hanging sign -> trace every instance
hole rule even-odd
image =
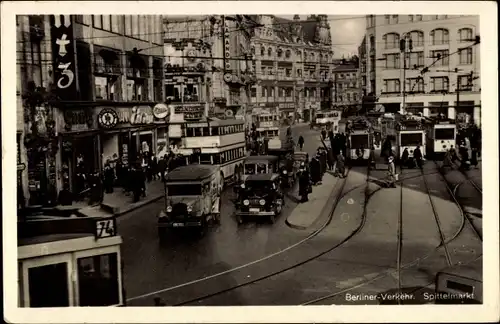
[[[162,103],[158,103],[160,104],[155,105],[153,109],[153,114],[155,118],[159,119],[163,119],[167,117],[169,115],[170,111],[169,107],[166,105]]]
[[[50,15],[51,43],[52,48],[54,81],[56,86],[56,95],[62,100],[75,100],[77,95],[76,82],[76,72],[75,61],[74,42],[72,20],[72,15]]]
[[[105,109],[101,110],[98,116],[98,121],[99,127],[108,129],[112,128],[116,126],[118,122],[118,116],[116,112],[112,109],[108,108],[103,108]]]
[[[204,111],[204,107],[201,105],[179,105],[174,107],[174,113],[177,114],[182,114],[184,115],[184,119],[190,119],[194,120],[195,119],[199,119],[203,118]]]

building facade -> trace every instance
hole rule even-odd
[[[334,81],[334,107],[344,110],[348,109],[351,110],[357,110],[361,100],[359,82],[359,69],[357,63],[346,62],[348,63],[336,66],[333,71]]]
[[[306,120],[310,119],[312,111],[331,108],[332,104],[332,66],[333,54],[330,27],[326,15],[312,15],[303,20],[297,15],[291,20],[268,15],[251,16],[262,26],[255,29],[255,34],[252,38],[252,53],[255,59],[255,68],[257,79],[257,84],[251,88],[251,108],[278,109],[285,116],[294,116],[295,113]]]
[[[42,196],[32,204],[55,203],[52,195],[50,199],[41,193],[49,189],[57,194],[64,187],[76,192],[76,173],[86,174],[102,170],[104,163],[120,158],[127,164],[135,162],[138,154],[145,151],[157,153],[157,138],[166,132],[166,118],[153,106],[164,101],[163,86],[163,41],[160,16],[86,15],[51,15],[22,18],[24,26],[17,26],[21,30],[37,30],[40,35],[30,39],[30,43],[21,42],[24,47],[20,52],[25,56],[20,58],[21,96],[29,94],[28,84],[39,86],[49,93],[47,101],[36,108],[35,121],[49,121],[43,132],[52,132],[57,147],[48,146],[44,153],[32,158],[27,153],[28,165],[28,197]],[[30,138],[24,145],[32,151],[36,139]],[[23,68],[33,72],[24,73]],[[35,69],[28,66],[39,66]]]
[[[473,122],[480,126],[480,109],[481,105],[480,88],[480,44],[475,45],[475,38],[480,35],[479,16],[461,15],[368,15],[366,19],[367,25],[365,38],[366,42],[365,52],[367,53],[366,68],[366,91],[374,94],[387,112],[406,111],[414,113],[421,113],[425,116],[442,113],[453,119],[457,119],[461,122]],[[400,39],[407,40],[405,48],[400,48]],[[421,74],[423,67],[429,67],[428,72]],[[412,46],[408,46],[410,38]]]

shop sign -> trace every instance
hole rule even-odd
[[[279,103],[279,108],[282,109],[291,109],[295,108],[295,104],[293,103]]]
[[[88,130],[93,128],[94,122],[92,113],[91,109],[69,109],[64,112],[65,129],[69,131],[83,131]]]
[[[167,117],[169,115],[170,111],[168,106],[162,103],[158,103],[160,104],[155,105],[153,109],[153,114],[155,118],[159,119],[163,119]]]
[[[112,109],[108,108],[103,108],[98,115],[98,121],[99,127],[108,129],[112,128],[116,126],[118,122],[118,116],[116,112]]]
[[[77,95],[76,86],[76,77],[74,43],[72,20],[72,15],[50,15],[51,40],[51,44],[53,56],[53,70],[57,96],[62,100],[75,100]]]
[[[130,119],[130,124],[134,125],[147,124],[152,124],[154,123],[154,119],[153,110],[150,106],[136,106],[132,108]]]
[[[191,106],[183,105],[176,105],[178,106],[174,106],[174,110],[175,114],[182,114],[184,115],[184,119],[202,119],[204,112],[204,107],[200,105],[189,105]]]

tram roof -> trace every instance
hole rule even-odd
[[[277,156],[269,155],[254,155],[252,156],[248,156],[245,160],[245,162],[253,162],[264,161],[268,162],[270,161],[274,161],[278,160],[278,158]]]
[[[249,175],[245,180],[245,182],[260,181],[271,181],[277,178],[279,176],[276,174],[270,173],[266,173],[264,174],[259,174]]]
[[[186,166],[181,166],[169,172],[166,177],[166,181],[200,181],[211,176],[213,174],[218,171],[218,167],[211,165],[188,165]]]

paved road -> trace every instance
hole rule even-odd
[[[224,271],[263,257],[291,245],[305,237],[307,233],[293,230],[286,226],[285,219],[295,206],[294,201],[288,200],[282,214],[273,225],[262,222],[252,222],[239,226],[234,218],[234,206],[231,200],[234,196],[231,189],[224,192],[222,198],[222,220],[221,224],[210,229],[205,238],[199,239],[180,237],[161,245],[158,240],[156,224],[156,217],[165,202],[161,200],[134,211],[119,218],[118,223],[119,232],[123,239],[122,253],[125,264],[125,286],[128,299],[208,276],[212,274]],[[305,150],[312,153],[317,148],[311,145],[316,138],[317,133],[311,132],[303,133],[306,143]],[[131,303],[151,304],[153,297],[147,297],[142,300],[137,300]],[[309,128],[298,126],[299,131]],[[294,135],[298,133],[294,128]]]
[[[198,301],[188,305],[296,305],[332,294],[331,298],[321,300],[317,304],[356,304],[379,303],[383,301],[348,301],[348,294],[377,294],[394,291],[400,277],[402,287],[410,291],[431,283],[436,272],[447,266],[447,259],[442,248],[431,255],[441,239],[432,207],[436,210],[445,240],[457,233],[461,226],[460,214],[434,164],[429,162],[425,167],[425,182],[419,170],[405,170],[401,176],[406,179],[403,183],[403,247],[401,251],[401,261],[403,265],[425,256],[398,276],[397,272],[399,204],[402,189],[379,189],[385,171],[371,171],[368,193],[372,194],[368,201],[366,219],[361,231],[342,246],[308,263],[272,277],[211,298]],[[233,208],[230,202],[230,193],[224,193],[223,224],[212,229],[205,238],[199,240],[181,239],[160,247],[156,233],[156,214],[163,202],[154,204],[119,218],[119,230],[124,239],[123,254],[125,261],[125,285],[128,299],[227,270],[263,257],[300,241],[310,232],[290,229],[283,222],[293,207],[290,203],[278,223],[272,225],[251,223],[239,228],[233,217]],[[358,167],[351,170],[344,189],[348,194],[341,198],[328,227],[319,235],[285,254],[211,280],[158,294],[170,305],[243,283],[271,272],[280,270],[327,250],[341,241],[361,224],[366,184],[366,168]],[[466,264],[482,255],[482,244],[468,227],[449,245],[448,252],[453,264]],[[308,126],[300,126],[293,129],[295,141],[301,133],[306,141],[306,150],[311,155],[318,146],[318,131],[310,131]],[[151,305],[153,296],[134,300],[129,305]],[[427,196],[426,181],[431,191],[432,200]],[[481,271],[480,261],[473,266],[475,271]]]

